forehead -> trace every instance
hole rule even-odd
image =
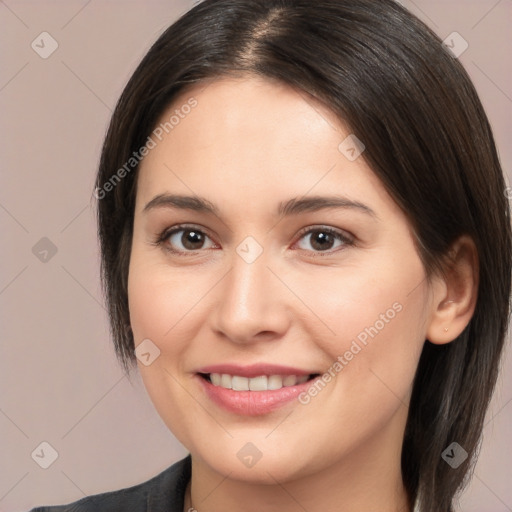
[[[137,197],[146,202],[156,195],[166,192],[193,193],[221,201],[238,196],[241,205],[249,199],[259,198],[262,204],[266,198],[274,204],[277,195],[285,198],[312,193],[334,192],[371,195],[370,188],[381,187],[378,179],[361,158],[351,161],[340,152],[339,146],[350,134],[334,113],[310,95],[280,82],[251,76],[232,78],[222,78],[199,83],[181,92],[161,116],[156,127],[159,136],[152,135],[156,145],[143,160],[139,172]]]
[[[320,146],[322,138],[328,145],[325,135],[329,131],[334,144],[338,139],[342,128],[333,112],[306,93],[275,80],[268,80],[252,76],[235,78],[222,78],[193,86],[180,94],[160,118],[159,126],[165,128],[165,123],[175,114],[168,143],[181,147],[182,141],[193,142],[197,152],[209,149],[220,155],[241,157],[241,153],[254,160],[264,160],[263,150],[269,158],[287,152],[289,158],[304,156],[308,147]],[[189,103],[196,106],[189,108]]]
[[[277,127],[286,125],[286,119],[279,115],[284,112],[289,112],[295,114],[315,114],[335,130],[342,128],[342,124],[333,111],[325,104],[304,90],[294,87],[280,80],[249,73],[245,73],[235,76],[222,76],[203,80],[195,84],[186,87],[174,98],[172,103],[167,110],[171,112],[183,105],[192,97],[196,98],[201,111],[205,114],[214,111],[222,117],[218,120],[227,121],[242,121],[255,122],[264,115],[268,121],[274,121]],[[166,111],[160,116],[165,119]],[[252,113],[254,117],[246,117]]]

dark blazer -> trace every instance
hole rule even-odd
[[[125,489],[90,496],[66,505],[37,507],[29,512],[115,512],[121,511],[125,512],[183,512],[185,491],[191,475],[191,459],[190,455],[171,466],[156,476],[145,482]]]

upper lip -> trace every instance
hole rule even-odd
[[[224,364],[211,365],[203,367],[197,370],[197,373],[209,374],[213,373],[233,375],[251,378],[266,375],[266,376],[275,375],[294,375],[298,376],[315,374],[317,372],[286,366],[263,363],[258,363],[250,365]]]

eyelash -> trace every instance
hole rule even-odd
[[[202,234],[211,239],[206,232],[194,225],[180,224],[169,228],[165,229],[157,235],[155,240],[152,242],[154,246],[162,247],[168,252],[178,256],[185,256],[193,255],[203,250],[193,251],[180,251],[170,248],[166,243],[169,237],[181,231],[193,230]],[[306,235],[316,232],[326,233],[343,243],[345,247],[354,245],[354,240],[350,237],[335,229],[327,226],[310,226],[300,231],[298,235],[298,240],[300,240]],[[306,251],[314,253],[314,257],[325,257],[344,249],[340,248],[334,250],[320,251]]]

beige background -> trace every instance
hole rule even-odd
[[[113,106],[135,66],[161,32],[194,3],[190,0],[146,1],[30,1],[0,0],[1,68],[0,74],[1,148],[0,222],[2,229],[2,260],[0,277],[1,343],[0,366],[0,511],[24,511],[36,505],[65,503],[90,494],[133,485],[149,478],[187,454],[155,413],[137,376],[130,383],[117,364],[109,341],[108,326],[99,286],[98,253],[91,196],[100,147]],[[512,51],[512,0],[408,0],[402,3],[435,29],[443,39],[457,30],[470,46],[460,57],[475,82],[494,129],[504,169],[511,171]],[[461,499],[461,511],[512,512],[511,460],[512,456],[512,363],[510,349],[485,429],[482,451],[473,480]],[[46,440],[59,454],[49,469],[42,469],[30,455]],[[56,51],[44,60],[30,45],[45,30],[59,43]],[[46,236],[58,251],[44,263],[33,252],[33,246],[48,250],[48,241],[38,242]]]

